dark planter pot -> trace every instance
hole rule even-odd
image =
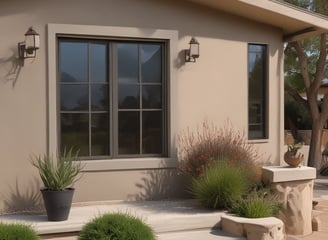
[[[63,221],[68,219],[69,214],[72,202],[72,200],[74,192],[74,188],[68,188],[62,191],[43,189],[41,191],[43,198],[48,218],[48,221]]]

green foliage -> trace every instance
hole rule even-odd
[[[285,110],[284,108],[285,114],[285,129],[289,129],[291,128],[290,123],[291,125],[290,121],[297,129],[307,130],[311,130],[312,128],[312,121],[310,113],[308,109],[303,105],[299,103],[287,96],[285,96]]]
[[[282,204],[278,200],[276,195],[267,189],[262,189],[260,190],[255,190],[241,199],[235,202],[232,207],[231,212],[236,214],[241,217],[253,218],[257,218],[270,217],[277,215],[282,208]]]
[[[156,239],[153,231],[151,227],[146,224],[138,218],[129,214],[117,213],[113,213],[111,214],[105,214],[93,220],[85,225],[82,229],[79,235],[79,240],[152,240]]]
[[[79,174],[83,167],[78,159],[78,152],[74,153],[72,149],[68,151],[64,150],[63,154],[55,159],[51,156],[46,155],[40,156],[36,156],[32,161],[33,166],[37,168],[40,176],[45,188],[52,190],[63,190],[68,187],[69,187],[75,182],[79,179]]]
[[[308,9],[310,6],[311,0],[284,0],[284,1],[297,6]]]
[[[32,227],[26,225],[20,224],[10,224],[0,223],[0,239],[3,240],[37,240],[41,239],[39,237]]]
[[[259,158],[257,152],[252,145],[248,143],[248,140],[243,133],[234,129],[231,125],[227,123],[222,128],[218,129],[214,126],[204,122],[201,128],[194,132],[189,131],[179,136],[179,149],[180,171],[193,177],[203,177],[205,174],[205,169],[209,168],[221,159],[230,161],[233,164],[247,168],[249,172],[253,173],[252,177],[259,177],[258,166],[257,162]]]
[[[204,177],[193,178],[191,186],[191,192],[196,199],[206,208],[222,209],[226,209],[231,207],[233,202],[235,202],[240,199],[243,195],[247,193],[250,183],[248,180],[248,174],[246,170],[239,166],[239,167],[228,162],[221,160],[209,168],[206,168]]]
[[[321,166],[319,173],[320,171],[320,175],[324,176],[328,176],[328,163],[324,164],[323,164],[322,168]]]
[[[299,92],[304,91],[305,87],[303,81],[300,71],[299,61],[297,55],[295,51],[288,47],[285,51],[285,83],[292,87]],[[309,38],[302,40],[302,45],[305,51],[304,51],[307,56],[307,60],[309,72],[310,79],[314,79],[316,71],[316,63],[319,57],[320,53],[320,36]],[[328,15],[328,0],[283,0],[289,3],[321,14]],[[326,67],[325,72],[325,77],[328,77],[328,70]]]

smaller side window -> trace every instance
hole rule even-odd
[[[248,47],[248,136],[249,140],[264,139],[268,138],[267,128],[268,130],[267,121],[267,59],[267,45],[255,44],[249,44]]]

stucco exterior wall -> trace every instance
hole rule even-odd
[[[248,114],[247,99],[247,43],[268,44],[269,54],[269,93],[268,97],[269,107],[269,140],[254,143],[263,156],[263,161],[269,160],[279,165],[283,143],[283,118],[282,114],[283,104],[283,74],[282,70],[283,46],[281,33],[279,29],[274,28],[186,2],[175,1],[127,0],[74,0],[66,1],[34,0],[28,1],[6,0],[1,1],[0,16],[1,41],[0,46],[0,103],[1,115],[0,134],[1,138],[0,151],[0,210],[20,210],[34,205],[40,202],[38,190],[41,184],[36,171],[30,164],[30,156],[47,152],[49,140],[48,128],[49,124],[48,114],[49,106],[48,102],[49,68],[48,24],[70,24],[137,28],[141,31],[156,31],[156,29],[173,30],[178,32],[178,38],[173,52],[171,52],[173,77],[170,81],[171,91],[170,95],[171,107],[171,160],[176,162],[176,135],[188,127],[194,128],[206,120],[220,127],[227,119],[238,129],[247,130]],[[169,170],[162,170],[156,166],[151,169],[125,170],[94,170],[85,172],[83,177],[76,185],[75,202],[155,198],[180,197],[184,193],[180,190],[184,181],[177,175],[173,164]],[[17,43],[24,40],[24,34],[31,25],[40,33],[41,45],[36,58],[22,61],[17,58]],[[200,43],[200,57],[197,62],[184,64],[184,51],[193,35]]]

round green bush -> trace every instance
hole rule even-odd
[[[32,227],[26,225],[20,224],[10,224],[0,223],[0,239],[3,240],[37,240],[41,239],[39,237]]]
[[[248,174],[244,169],[228,162],[222,160],[217,162],[214,166],[206,169],[205,172],[204,177],[193,178],[191,186],[191,192],[196,199],[206,208],[223,209],[229,209],[233,203],[242,197],[242,195],[246,194],[249,188]]]
[[[146,224],[141,220],[137,217],[129,214],[119,213],[112,213],[110,214],[105,214],[101,216],[96,218],[90,222],[85,225],[82,229],[79,235],[79,240],[156,240],[155,235],[151,227]]]

